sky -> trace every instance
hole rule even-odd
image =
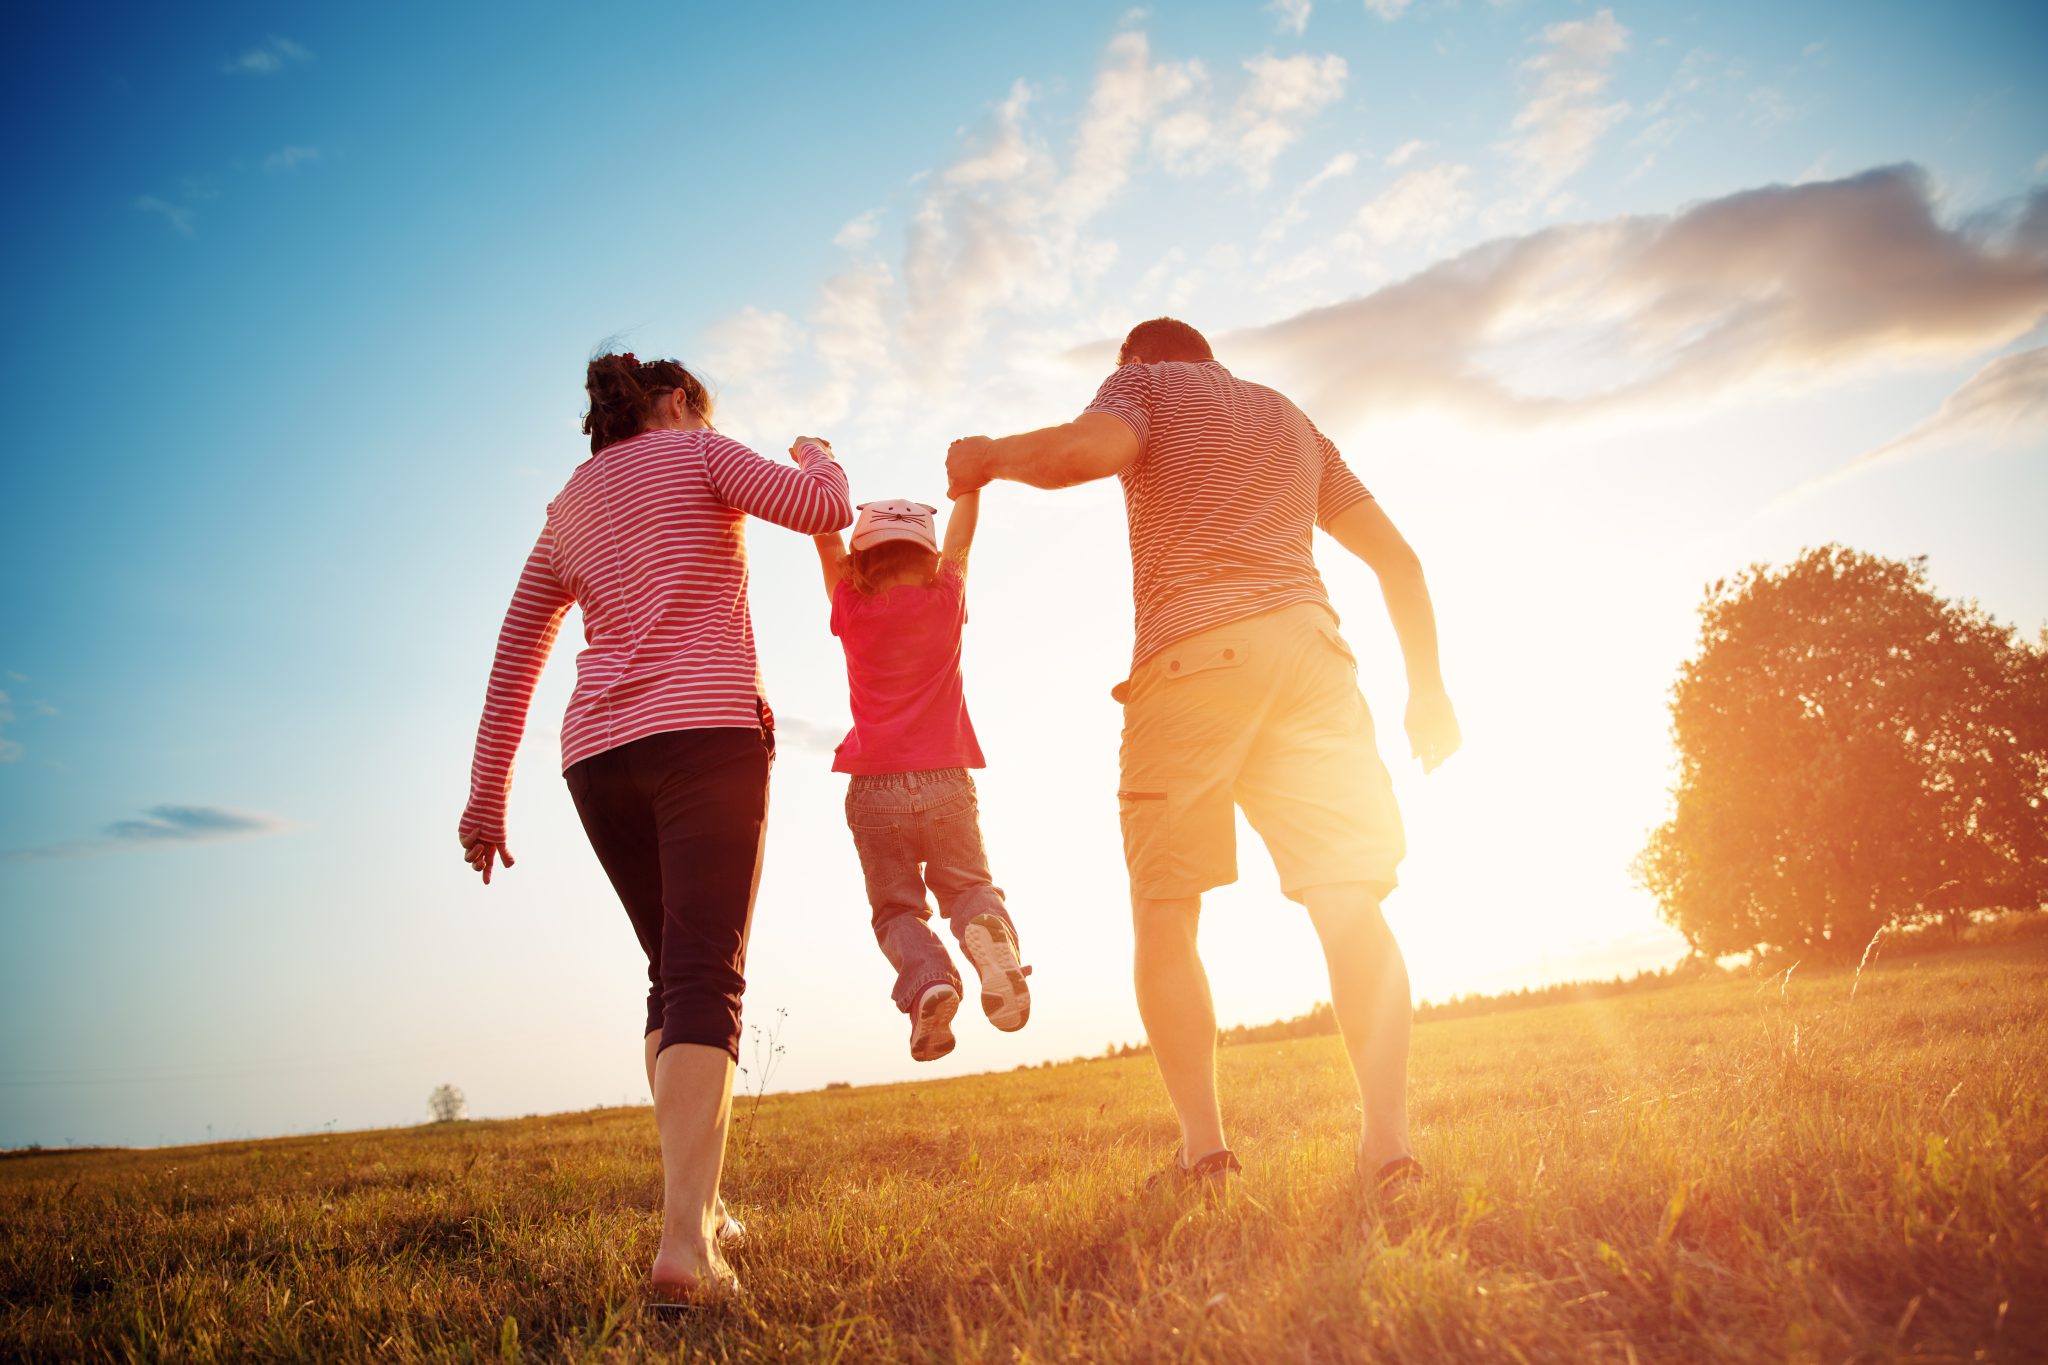
[[[516,868],[478,885],[453,838],[494,636],[547,501],[583,457],[581,366],[607,344],[684,359],[715,384],[720,428],[775,455],[799,432],[831,438],[860,497],[942,498],[946,441],[1066,421],[1087,403],[1131,323],[1167,312],[1203,327],[1232,371],[1289,392],[1337,442],[1424,559],[1467,748],[1427,779],[1405,750],[1401,661],[1370,573],[1325,539],[1317,545],[1403,805],[1411,850],[1387,909],[1425,999],[1670,965],[1685,948],[1628,872],[1674,778],[1665,707],[1707,582],[1826,542],[1928,560],[1934,585],[2032,633],[2048,622],[2048,83],[2048,11],[2031,4],[1257,0],[1230,4],[800,7],[646,5],[18,7],[5,19],[5,285],[0,644],[0,1144],[161,1143],[418,1122],[437,1083],[460,1085],[477,1116],[640,1102],[644,965],[557,779],[557,732],[580,635],[573,615],[537,697],[510,807]],[[1033,1022],[1013,1036],[968,1020],[952,1057],[917,1066],[873,938],[828,753],[846,721],[845,680],[808,543],[770,525],[749,531],[762,671],[784,731],[750,965],[742,1092],[999,1070],[1139,1039],[1114,788],[1130,607],[1120,494],[1106,483],[1053,494],[1000,485],[985,497],[966,653],[987,846],[1035,969]],[[1225,1024],[1293,1016],[1328,994],[1312,933],[1242,826],[1239,882],[1208,897],[1202,938]],[[781,1053],[767,1076],[755,1045],[779,1020]]]

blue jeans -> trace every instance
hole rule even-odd
[[[943,981],[960,990],[962,981],[945,946],[929,927],[928,888],[957,939],[978,915],[995,915],[1015,932],[1000,889],[992,885],[980,829],[974,783],[965,768],[851,777],[845,812],[863,870],[876,939],[898,975],[892,996],[899,1010],[909,1013],[924,988]]]

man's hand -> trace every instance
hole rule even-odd
[[[499,860],[508,868],[514,866],[514,859],[506,845],[489,840],[477,832],[464,831],[458,834],[464,849],[464,860],[480,874],[485,885],[490,883],[494,859]]]
[[[973,436],[956,439],[949,447],[946,464],[949,482],[948,497],[954,499],[980,489],[990,482],[993,476],[990,466],[993,440],[985,436]]]
[[[1411,697],[1405,714],[1405,728],[1410,739],[1412,754],[1421,761],[1425,773],[1432,772],[1461,747],[1461,732],[1450,700],[1442,689],[1415,692]]]
[[[819,446],[836,459],[836,452],[833,452],[830,442],[824,438],[805,436],[799,436],[791,444],[788,453],[792,460],[800,463],[802,447],[807,444],[814,444]]]

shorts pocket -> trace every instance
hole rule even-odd
[[[1157,661],[1160,676],[1170,682],[1196,675],[1241,667],[1246,659],[1247,649],[1244,640],[1210,640],[1183,646],[1170,646]]]
[[[1355,674],[1358,666],[1357,657],[1334,624],[1322,624],[1317,627],[1319,635],[1327,642],[1329,646],[1347,662]]]

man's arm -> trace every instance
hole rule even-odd
[[[953,500],[953,507],[947,522],[942,554],[964,571],[977,527],[980,498],[979,490],[961,494]]]
[[[956,499],[997,479],[1006,479],[1045,489],[1064,488],[1123,473],[1138,457],[1142,450],[1138,436],[1122,419],[1105,412],[1087,412],[1069,423],[998,439],[976,436],[954,441],[948,451],[949,495]]]
[[[1433,770],[1461,746],[1460,731],[1442,680],[1434,609],[1418,556],[1375,499],[1365,496],[1333,517],[1326,528],[1336,540],[1375,572],[1403,654],[1410,690],[1406,724],[1414,755],[1422,761],[1425,772]]]
[[[841,535],[837,531],[812,537],[820,560],[826,594],[829,600],[834,596],[844,574],[846,551]]]

